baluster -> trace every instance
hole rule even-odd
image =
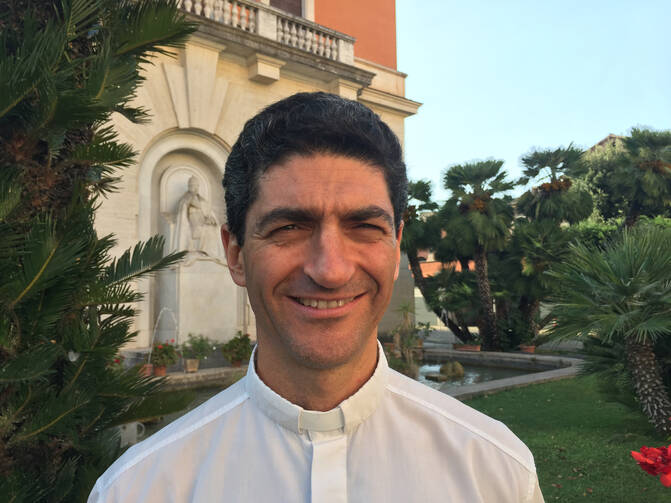
[[[317,54],[323,57],[325,48],[324,45],[324,37],[321,33],[318,36],[318,43]]]
[[[282,19],[278,17],[278,42],[284,43],[285,42],[286,34],[286,29],[285,20]]]
[[[300,25],[298,32],[298,48],[300,49],[304,49],[306,40],[305,39],[305,28],[301,26]]]
[[[214,20],[218,22],[222,22],[223,12],[223,0],[215,0],[214,5]]]
[[[177,3],[176,4],[179,9],[183,8],[182,7],[182,3],[183,4],[182,0],[177,0]]]
[[[298,37],[295,23],[291,23],[291,34],[290,45],[294,47],[298,46],[297,45]]]
[[[245,6],[241,4],[239,6],[240,10],[239,17],[240,15],[239,27],[244,30],[246,30],[248,26],[247,10],[246,6]]]
[[[231,6],[231,2],[228,0],[224,0],[223,11],[224,9],[223,16],[223,23],[228,26],[231,22],[231,16],[230,12]]]
[[[332,39],[331,42],[331,59],[336,60],[338,60],[338,42],[336,39]]]
[[[213,19],[213,0],[204,0],[204,16],[209,19]]]
[[[250,7],[249,14],[249,31],[253,33],[256,33],[256,16],[257,12],[256,9],[251,9]]]
[[[194,5],[194,13],[199,16],[201,15],[202,11],[202,0],[195,0]]]
[[[330,59],[331,55],[331,41],[330,37],[325,37],[325,52],[324,56],[329,59]]]
[[[189,13],[192,12],[192,0],[185,0],[184,5],[184,10]]]
[[[231,15],[231,25],[235,27],[239,26],[239,8],[237,2],[232,2]]]
[[[311,52],[313,38],[314,36],[313,31],[308,28],[306,28],[305,37],[305,44],[304,49],[309,52]]]

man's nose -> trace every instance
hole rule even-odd
[[[347,238],[338,228],[320,228],[312,237],[304,267],[304,272],[317,284],[325,288],[333,289],[341,287],[347,284],[354,274],[355,266],[351,258],[351,251],[348,246]]]

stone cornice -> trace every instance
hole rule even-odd
[[[406,117],[415,114],[422,104],[408,99],[407,98],[370,88],[365,88],[360,91],[358,101],[367,104],[383,107],[397,113],[401,113]]]
[[[244,58],[256,53],[260,53],[286,62],[285,69],[319,79],[325,82],[330,82],[337,78],[355,82],[363,87],[370,85],[375,73],[344,63],[316,55],[307,52],[234,27],[228,26],[209,19],[191,14],[186,14],[187,19],[199,23],[199,28],[197,34],[218,44],[226,46],[226,51]]]

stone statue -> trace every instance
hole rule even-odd
[[[188,190],[179,200],[177,209],[175,231],[172,238],[171,249],[176,250],[186,250],[192,252],[201,252],[213,258],[223,260],[224,256],[223,246],[220,237],[220,228],[217,218],[211,210],[208,201],[199,194],[199,180],[193,175],[188,182]]]

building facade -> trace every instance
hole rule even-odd
[[[245,291],[232,283],[218,238],[218,226],[226,220],[221,182],[227,156],[246,120],[269,104],[297,92],[328,91],[358,101],[370,107],[386,121],[402,141],[404,119],[417,111],[419,103],[404,98],[404,74],[396,70],[395,19],[394,0],[261,0],[181,0],[181,7],[200,27],[175,57],[160,56],[145,71],[146,80],[134,104],[147,108],[153,117],[149,124],[134,124],[117,114],[112,119],[121,140],[131,144],[139,153],[136,164],[124,172],[119,191],[104,201],[95,219],[98,232],[116,234],[119,252],[158,233],[166,238],[166,251],[185,249],[190,250],[183,263],[137,285],[145,294],[135,328],[139,331],[133,347],[147,347],[154,340],[174,339],[181,343],[189,333],[202,334],[219,341],[229,340],[238,330],[255,335],[254,322]],[[405,267],[392,303],[412,301],[412,281]],[[392,306],[383,320],[381,330],[392,328],[398,317]]]

